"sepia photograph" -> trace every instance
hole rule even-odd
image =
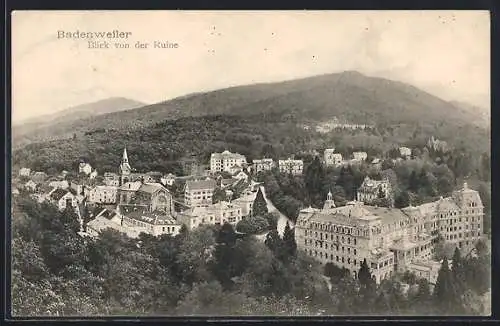
[[[490,12],[481,10],[245,11],[117,11],[50,11],[20,10],[11,12],[11,86],[10,257],[10,315],[15,318],[94,317],[256,317],[457,316],[491,316],[491,227]]]

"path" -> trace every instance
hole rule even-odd
[[[282,236],[283,236],[284,231],[287,221],[288,221],[291,228],[295,227],[294,226],[293,222],[287,217],[279,211],[267,197],[264,186],[261,186],[260,188],[265,199],[267,204],[268,211],[271,213],[277,213],[279,216],[277,224],[278,233]],[[266,231],[266,233],[258,235],[256,235],[257,238],[263,241],[265,240],[267,233]]]

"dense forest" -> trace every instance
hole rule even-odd
[[[490,286],[489,251],[484,244],[478,243],[478,257],[461,257],[457,250],[453,256],[450,269],[448,260],[444,258],[434,292],[425,280],[419,280],[412,274],[398,275],[377,285],[373,282],[366,261],[362,264],[358,278],[354,279],[343,270],[331,264],[323,266],[298,252],[292,231],[287,224],[282,239],[275,229],[269,233],[264,243],[251,236],[237,235],[229,223],[220,227],[208,226],[189,231],[185,227],[175,238],[167,235],[157,238],[143,234],[136,240],[114,231],[105,231],[96,239],[82,238],[76,233],[79,228],[76,218],[71,211],[60,212],[50,204],[39,204],[27,197],[16,197],[13,202],[12,275],[12,312],[14,316],[24,316],[167,315],[372,315],[473,315],[487,313],[487,300],[483,299]],[[411,285],[408,293],[404,294],[401,281]]]
[[[230,116],[224,115],[161,121],[149,127],[126,130],[119,130],[111,128],[91,130],[82,135],[59,140],[31,144],[14,151],[12,159],[13,168],[28,167],[37,170],[59,173],[63,169],[75,171],[80,160],[86,160],[101,173],[108,171],[116,171],[120,161],[123,148],[127,147],[131,164],[139,171],[183,172],[178,161],[183,158],[195,156],[201,163],[207,164],[211,153],[226,149],[246,155],[248,160],[264,157],[283,158],[293,155],[301,157],[314,150],[321,151],[326,148],[335,147],[338,152],[349,158],[352,152],[358,150],[366,151],[370,158],[387,156],[400,146],[408,146],[417,150],[418,154],[426,155],[426,144],[431,135],[448,142],[453,150],[443,154],[441,159],[448,160],[452,157],[463,157],[463,165],[468,165],[474,170],[481,168],[482,160],[489,161],[490,142],[487,131],[479,128],[468,126],[458,128],[437,124],[424,126],[418,123],[393,126],[381,125],[372,130],[334,131],[328,134],[322,134],[303,129],[293,122],[283,122],[279,116],[265,120],[259,115],[248,117]],[[455,137],[456,133],[468,136],[459,138]]]

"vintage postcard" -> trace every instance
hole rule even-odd
[[[18,11],[12,12],[12,39],[11,310],[12,317],[201,316],[490,316],[491,312],[490,15],[485,11]]]

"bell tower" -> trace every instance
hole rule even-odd
[[[330,209],[336,208],[336,206],[333,199],[333,196],[330,190],[327,195],[327,200],[325,201],[323,209],[325,210]]]
[[[130,181],[130,176],[132,168],[131,167],[128,160],[128,157],[126,148],[124,148],[123,154],[120,166],[119,165],[120,181],[120,185],[122,185],[127,182]]]

